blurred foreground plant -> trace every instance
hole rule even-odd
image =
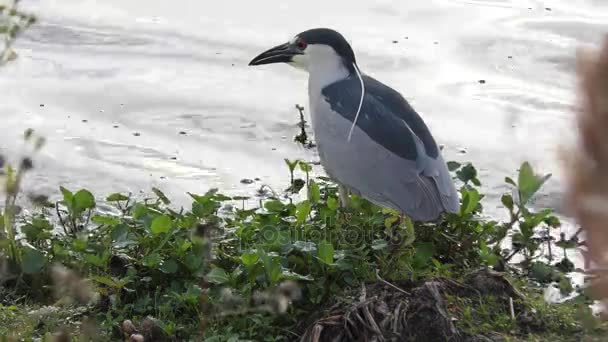
[[[582,50],[577,55],[577,67],[579,82],[579,100],[582,107],[577,117],[578,137],[577,144],[564,154],[566,162],[565,167],[568,183],[567,206],[579,222],[585,233],[588,250],[585,254],[586,264],[593,267],[592,272],[597,275],[592,287],[597,298],[608,304],[608,239],[608,57],[608,37],[607,35],[599,52]]]
[[[0,4],[0,33],[3,37],[3,47],[0,51],[0,66],[1,66],[13,60],[17,57],[17,53],[12,48],[13,44],[18,36],[20,34],[37,20],[33,15],[26,14],[18,10],[18,7],[20,0],[13,0],[10,5]]]

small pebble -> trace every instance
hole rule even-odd
[[[551,11],[552,9],[548,7],[544,9],[547,11]]]
[[[273,151],[274,151],[278,150],[275,148],[270,149]]]
[[[83,124],[84,123],[87,123],[89,121],[86,119],[82,119]]]
[[[113,128],[119,128],[119,126],[118,125],[114,125]]]
[[[436,41],[435,40],[434,44],[437,45],[440,43]]]
[[[482,79],[482,80],[477,81],[481,84],[485,84],[486,82],[486,81]]]
[[[513,57],[512,56],[508,56],[508,59],[512,59]]]
[[[254,182],[254,180],[245,178],[246,179],[242,179],[240,182],[240,183],[245,184],[253,184]]]
[[[403,38],[407,40],[410,38],[406,36],[406,37]]]
[[[260,181],[261,179],[257,177],[253,179],[256,181]]]
[[[40,107],[44,107],[45,105],[44,104],[40,104]]]
[[[188,134],[184,131],[180,131],[179,134],[181,135],[185,135]]]
[[[138,132],[133,133],[134,136],[140,136],[140,133]]]
[[[399,42],[397,40],[393,40],[392,42],[393,44],[397,44]]]
[[[173,160],[177,160],[177,157],[172,157],[169,159]]]
[[[164,176],[160,176],[161,181],[162,180],[166,179],[166,177]]]
[[[458,152],[462,154],[466,154],[467,152],[468,151],[464,148],[460,148]]]

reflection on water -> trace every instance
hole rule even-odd
[[[258,185],[240,185],[241,178],[260,178],[262,182],[281,189],[287,179],[283,158],[315,160],[316,156],[293,143],[291,138],[298,133],[296,103],[307,105],[305,75],[285,66],[249,69],[246,64],[254,55],[312,26],[331,26],[343,32],[352,42],[363,70],[401,91],[422,114],[450,159],[473,162],[479,166],[493,208],[497,206],[504,176],[513,173],[522,160],[529,160],[544,171],[557,174],[538,203],[558,207],[560,193],[557,148],[569,139],[574,100],[575,47],[596,43],[607,29],[608,8],[596,1],[474,0],[441,0],[425,2],[383,1],[369,3],[308,1],[304,3],[223,1],[210,3],[193,0],[183,1],[180,8],[167,2],[62,0],[58,1],[29,1],[23,4],[41,16],[41,22],[30,30],[19,44],[20,60],[2,71],[0,113],[6,133],[0,137],[0,147],[6,151],[20,151],[19,136],[26,127],[33,127],[48,137],[49,142],[39,159],[37,173],[29,179],[28,187],[51,190],[59,183],[92,188],[99,193],[146,190],[155,185],[182,200],[186,191],[201,192],[213,186],[237,193],[249,193]]]

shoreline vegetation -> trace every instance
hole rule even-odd
[[[29,341],[181,341],[186,340],[239,341],[602,341],[608,335],[608,326],[591,312],[592,297],[587,286],[573,286],[570,276],[573,272],[584,273],[569,259],[567,251],[586,247],[579,233],[558,236],[561,220],[549,209],[532,210],[528,205],[551,175],[538,175],[526,161],[506,183],[511,190],[500,198],[509,218],[506,222],[487,219],[483,214],[481,182],[472,163],[448,162],[462,198],[459,213],[445,215],[439,223],[416,223],[353,195],[348,208],[340,208],[336,186],[328,178],[311,176],[313,165],[299,160],[287,160],[286,187],[280,194],[263,187],[252,197],[229,197],[214,188],[202,194],[189,193],[193,203],[187,208],[175,208],[161,190],[153,188],[149,198],[135,199],[129,194],[94,195],[90,190],[59,188],[60,200],[51,202],[45,194],[22,193],[21,181],[35,166],[35,153],[44,147],[45,139],[30,129],[24,133],[24,143],[32,146],[33,153],[12,164],[0,155],[3,206],[0,217],[0,341]],[[17,10],[18,1],[0,9],[0,15],[9,19],[0,25],[0,34],[6,35],[2,64],[15,58],[11,42],[36,19]],[[543,292],[551,285],[564,297],[560,303],[546,303]],[[306,138],[303,108],[299,107],[302,132],[295,140],[311,149],[315,145]],[[588,221],[600,240],[605,235],[597,221]],[[20,210],[18,197],[30,202],[33,210]],[[572,198],[587,196],[586,187],[578,186]],[[591,241],[591,252],[601,260],[600,246]],[[101,203],[112,206],[112,211],[96,210]],[[577,218],[589,218],[587,210],[578,210]]]

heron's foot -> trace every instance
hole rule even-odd
[[[338,185],[339,198],[340,204],[341,207],[344,208],[348,207],[350,202],[349,191],[346,187],[342,185]]]

